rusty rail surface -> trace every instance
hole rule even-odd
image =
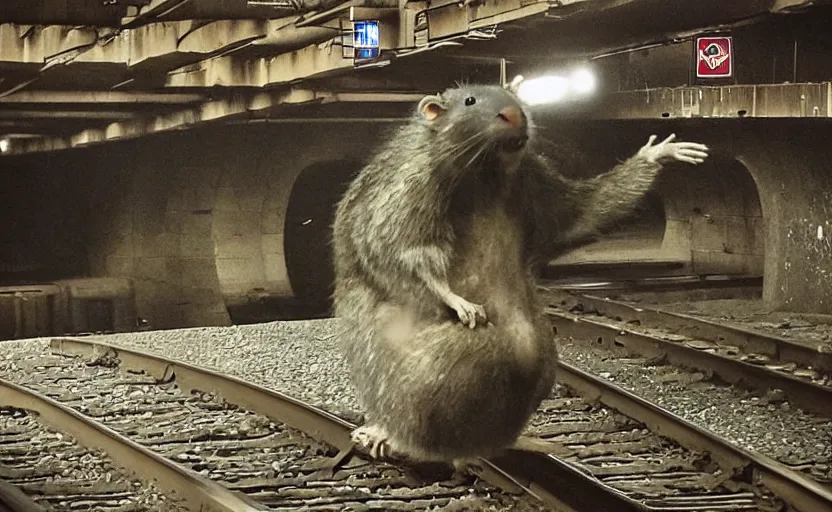
[[[43,423],[58,431],[70,434],[83,446],[101,450],[107,453],[116,464],[146,481],[153,482],[185,500],[181,505],[195,512],[255,512],[263,509],[231,492],[219,485],[158,455],[109,428],[94,421],[53,399],[6,380],[0,378],[0,404],[36,412]],[[29,511],[42,509],[20,508],[11,510]]]
[[[39,505],[18,487],[5,481],[0,481],[0,512],[44,512],[47,510]]]
[[[737,346],[746,351],[764,354],[782,362],[792,362],[832,373],[832,353],[819,351],[811,347],[786,338],[687,314],[664,310],[660,307],[629,304],[625,302],[582,293],[573,293],[548,289],[548,296],[552,299],[560,301],[565,308],[570,308],[579,304],[588,310],[594,310],[606,316],[618,316],[626,320],[638,320],[644,325],[709,340],[719,344],[727,344]]]
[[[731,275],[693,275],[685,274],[662,276],[642,276],[631,274],[612,275],[608,276],[601,274],[587,272],[573,276],[545,277],[539,287],[542,291],[557,290],[611,290],[624,291],[632,293],[651,292],[686,291],[730,288],[758,290],[762,285],[762,278],[755,276]]]
[[[832,510],[832,491],[812,480],[805,478],[771,458],[742,449],[708,431],[689,422],[661,407],[645,400],[620,387],[605,381],[564,362],[560,362],[558,380],[584,397],[597,400],[602,404],[647,425],[651,430],[669,438],[689,449],[707,452],[727,472],[735,474],[750,470],[752,479],[757,480],[799,512],[815,512]]]
[[[350,456],[353,446],[349,436],[355,425],[327,412],[286,395],[245,381],[241,379],[159,356],[84,338],[52,338],[51,345],[52,353],[96,358],[109,357],[117,358],[125,369],[145,372],[157,379],[168,381],[174,379],[181,389],[216,393],[229,403],[264,415],[274,421],[283,423],[331,445],[342,452],[337,458]],[[591,478],[550,454],[515,448],[492,460],[480,460],[481,467],[477,475],[491,484],[510,492],[528,492],[556,510],[614,510],[623,512],[650,510],[642,504],[618,491]]]

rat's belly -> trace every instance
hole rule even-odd
[[[524,264],[522,231],[519,219],[512,216],[503,209],[494,207],[484,211],[478,211],[456,233],[455,255],[450,268],[449,283],[453,292],[472,302],[483,305],[491,321],[496,324],[503,317],[534,315],[534,288]]]
[[[484,307],[490,327],[496,329],[498,334],[490,339],[492,343],[500,343],[513,353],[519,369],[532,374],[538,371],[543,360],[542,351],[546,349],[547,328],[540,322],[535,299],[534,283],[524,265],[522,232],[520,221],[501,209],[495,208],[472,217],[465,232],[458,232],[455,256],[451,268],[449,283],[453,292],[467,300]]]

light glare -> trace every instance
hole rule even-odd
[[[0,141],[0,152],[5,153],[9,151],[10,143],[8,139],[3,139],[1,140]]]
[[[596,84],[596,80],[594,74],[589,70],[584,67],[573,72],[570,76],[570,81],[572,90],[581,95],[588,94],[594,91]]]
[[[530,105],[537,105],[547,103],[554,103],[562,100],[567,94],[570,87],[570,81],[564,77],[554,75],[525,80],[519,84],[517,91],[517,95],[521,100]]]

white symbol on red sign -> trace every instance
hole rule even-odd
[[[727,77],[732,75],[732,42],[730,37],[702,37],[697,39],[697,77]]]
[[[729,55],[726,50],[716,43],[710,43],[701,53],[701,57],[709,68],[713,70],[717,69],[723,62],[729,58]]]

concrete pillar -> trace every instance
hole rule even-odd
[[[736,142],[738,159],[744,163],[754,175],[758,183],[766,224],[766,258],[764,282],[764,299],[773,307],[781,310],[832,314],[832,146],[829,142],[832,131],[826,122],[811,120],[749,120],[741,131],[742,135]]]

